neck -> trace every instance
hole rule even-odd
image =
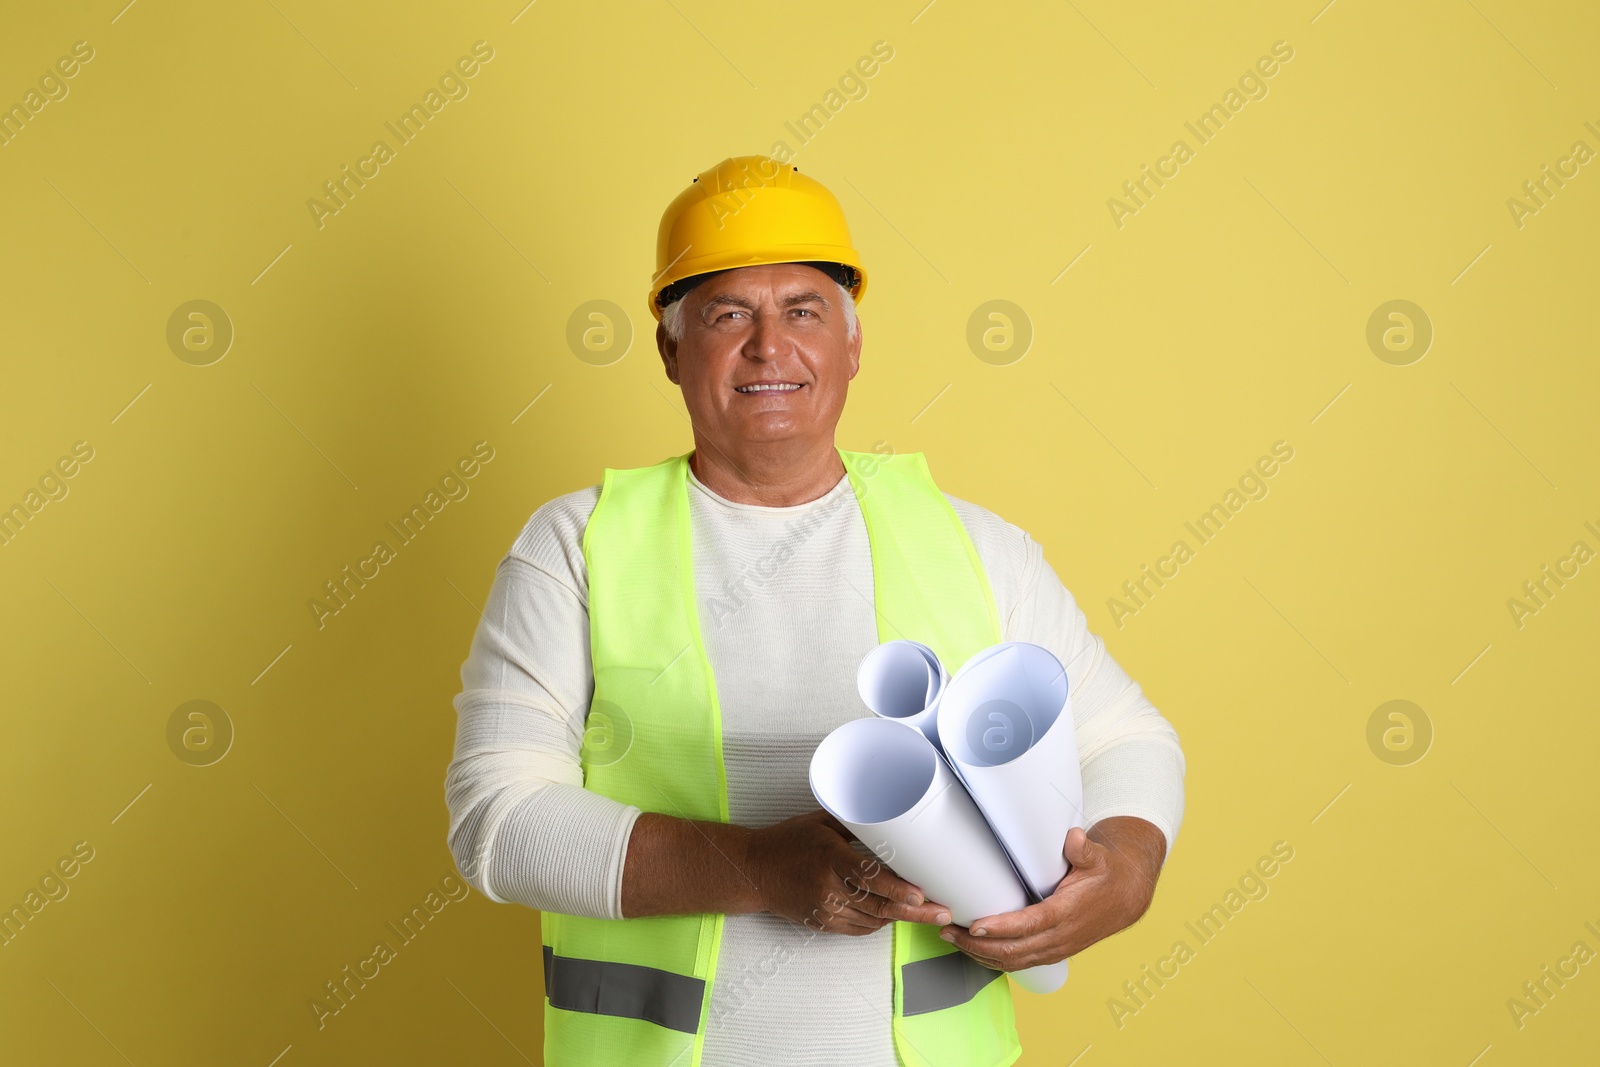
[[[806,503],[822,496],[834,487],[846,471],[831,437],[816,441],[778,441],[740,448],[736,451],[721,448],[695,432],[696,447],[688,460],[693,473],[707,488],[729,501],[771,507],[786,507]]]

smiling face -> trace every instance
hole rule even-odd
[[[730,270],[702,282],[683,297],[682,336],[675,342],[658,326],[657,341],[669,379],[681,387],[696,435],[741,468],[767,466],[760,453],[775,450],[796,457],[833,449],[834,432],[845,402],[849,383],[859,369],[861,332],[850,338],[838,285],[824,273],[802,263],[749,266]]]

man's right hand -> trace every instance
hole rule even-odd
[[[855,836],[832,815],[820,809],[749,833],[744,870],[757,889],[762,910],[788,918],[812,930],[858,936],[874,932],[894,920],[944,925],[952,921],[949,911],[941,905],[926,902],[920,889],[895,875],[874,856],[862,854],[850,844]]]

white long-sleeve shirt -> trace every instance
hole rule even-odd
[[[579,757],[593,685],[582,534],[601,490],[597,485],[555,498],[536,510],[498,569],[462,675],[455,754],[446,776],[450,847],[463,876],[489,899],[574,915],[619,919],[623,863],[638,809],[585,789]],[[856,668],[878,641],[869,540],[847,475],[818,499],[788,508],[726,501],[689,471],[694,574],[701,625],[719,696],[731,822],[750,827],[767,826],[818,807],[808,785],[808,762],[817,745],[836,725],[868,714],[856,691]],[[983,508],[946,494],[977,549],[995,597],[1006,641],[1029,641],[1050,649],[1066,666],[1089,825],[1110,815],[1136,815],[1160,828],[1170,851],[1183,815],[1185,761],[1175,730],[1116,663],[1028,534]],[[893,1067],[891,927],[863,936],[820,934],[769,913],[727,916],[713,988],[703,1067],[772,1063]]]

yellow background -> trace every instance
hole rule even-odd
[[[0,38],[0,102],[18,101],[80,39],[96,54],[0,153],[5,387],[0,402],[0,504],[16,503],[80,439],[95,455],[0,553],[6,703],[0,903],[18,902],[79,840],[96,854],[0,953],[5,1062],[99,1064],[537,1063],[541,1041],[538,915],[523,907],[453,902],[322,1030],[307,1003],[451,872],[442,784],[455,730],[450,701],[494,567],[534,508],[551,497],[690,447],[685,411],[656,359],[644,303],[659,211],[700,169],[783,141],[843,202],[870,273],[863,360],[838,443],[925,451],[942,487],[1029,530],[1116,656],[1180,731],[1189,765],[1186,819],[1151,912],[1133,929],[1080,955],[1061,994],[1018,997],[1026,1063],[1551,1064],[1589,1062],[1600,1030],[1600,965],[1592,962],[1519,1028],[1506,1003],[1600,925],[1594,697],[1600,567],[1591,562],[1519,629],[1505,603],[1581,539],[1600,550],[1594,319],[1600,164],[1590,163],[1519,229],[1505,202],[1600,124],[1600,13],[1590,4],[1470,2],[1205,5],[639,2],[616,10],[547,0],[335,7],[298,0],[216,4],[102,0],[13,8]],[[423,534],[320,631],[306,604],[481,439],[496,456]],[[320,230],[306,205],[480,39],[495,50],[469,86]],[[1295,458],[1135,616],[1115,626],[1106,605],[1280,439]],[[198,698],[220,705],[237,733],[220,763],[188,766],[167,745],[173,709]],[[1367,318],[1392,298],[1424,308],[1436,335],[1421,361],[1395,367],[1367,347]],[[224,359],[194,367],[168,349],[167,318],[195,298],[220,305],[236,333]],[[567,318],[592,299],[620,304],[638,335],[622,359],[599,367],[568,348]],[[1435,735],[1423,760],[1395,767],[1367,746],[1368,717],[1392,698],[1423,708]],[[993,366],[967,346],[968,317],[996,298],[1022,307],[1034,336],[1023,359]],[[1295,54],[1209,145],[1183,130],[1281,39]],[[1295,857],[1203,948],[1185,931],[1279,840]],[[805,146],[786,129],[881,39],[894,55]],[[1106,202],[1181,137],[1196,156],[1119,229]],[[1183,938],[1196,956],[1119,1028],[1106,1003]]]

